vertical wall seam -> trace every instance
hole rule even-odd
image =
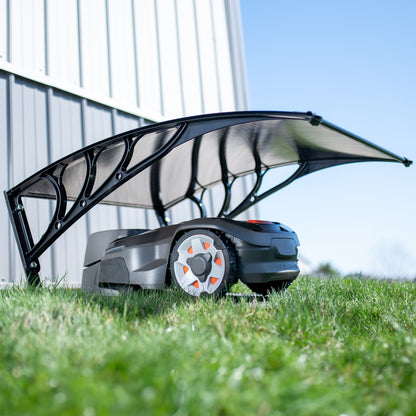
[[[116,133],[116,126],[117,110],[113,108],[111,111],[111,125],[112,135],[113,137]],[[116,206],[117,220],[117,227],[120,228],[122,223],[121,220],[121,208],[120,206]]]
[[[112,99],[113,97],[113,91],[112,72],[112,68],[111,61],[112,63],[111,52],[110,31],[109,12],[109,8],[108,1],[110,0],[106,0],[105,2],[106,22],[106,27],[107,49],[107,55],[108,75],[109,95]]]
[[[184,116],[186,111],[185,108],[184,90],[183,83],[182,65],[181,60],[182,55],[181,52],[181,45],[179,33],[178,9],[178,7],[177,0],[174,1],[175,15],[175,21],[176,37],[177,41],[178,59],[179,81],[180,85],[181,99],[182,115]]]
[[[8,74],[7,81],[7,94],[6,98],[7,106],[6,112],[7,122],[7,160],[9,161],[7,171],[7,186],[9,190],[11,185],[14,181],[13,174],[13,138],[14,134],[13,127],[13,113],[12,115],[13,107],[13,87],[15,80],[15,76],[12,74]],[[15,246],[12,241],[12,231],[10,221],[8,227],[8,234],[9,256],[9,281],[15,281],[15,257],[16,253]]]
[[[81,88],[85,87],[84,86],[83,62],[82,55],[82,41],[81,20],[81,14],[80,1],[82,0],[77,0],[77,15],[78,37],[78,43],[79,69],[78,67],[79,73],[79,83]]]
[[[154,8],[155,23],[156,35],[157,55],[158,59],[157,60],[158,64],[159,80],[160,104],[161,111],[161,115],[164,116],[164,110],[163,89],[162,69],[161,66],[161,51],[160,44],[158,16],[158,11],[157,0],[153,0]]]
[[[200,47],[198,29],[198,22],[196,9],[195,0],[193,0],[192,5],[193,3],[194,21],[195,35],[196,41],[197,55],[198,69],[199,77],[200,91],[201,107],[202,113],[205,113],[205,107],[204,92],[202,76],[202,68],[201,64]]]
[[[84,97],[83,99],[82,97],[80,110],[81,112],[81,143],[83,149],[86,145],[86,119],[87,105],[87,101]],[[90,234],[90,227],[91,229],[89,215],[85,215],[86,229],[86,231],[87,239]]]
[[[140,107],[140,98],[139,79],[139,75],[137,47],[137,42],[136,35],[137,37],[136,26],[136,15],[135,0],[131,0],[131,10],[132,20],[133,38],[133,42],[134,64],[135,75],[136,89],[136,103],[137,107]]]
[[[45,69],[45,76],[49,76],[50,63],[49,48],[49,32],[48,28],[49,14],[48,0],[44,0],[44,43],[45,57],[44,56],[45,63],[44,61]]]
[[[48,165],[52,163],[52,120],[51,111],[52,105],[53,91],[52,87],[47,87],[46,96],[46,122],[47,150],[47,161]],[[52,244],[51,249],[51,280],[54,282],[56,279],[57,272],[56,255],[55,248]],[[52,218],[54,213],[53,205],[53,201],[49,201],[48,208],[49,206],[49,218]]]
[[[245,70],[243,49],[243,41],[241,27],[238,19],[242,17],[236,0],[224,0],[225,11],[226,15],[229,49],[233,80],[234,96],[236,110],[245,110],[248,108],[247,89],[247,84]]]
[[[213,36],[214,59],[214,63],[216,78],[217,90],[219,107],[219,111],[222,111],[223,107],[222,102],[222,98],[220,82],[219,71],[218,58],[217,39],[215,27],[214,15],[213,8],[212,0],[209,0],[211,19],[211,28]]]
[[[7,37],[6,54],[6,58],[7,62],[11,63],[11,16],[11,6],[10,1],[12,0],[7,0],[6,3],[7,25],[6,29]]]
[[[227,29],[229,43],[228,48],[230,57],[232,76],[233,84],[234,106],[236,110],[240,110],[239,106],[238,89],[237,80],[236,82],[235,60],[233,46],[233,35],[232,24],[230,14],[231,13],[229,0],[224,0],[224,4],[226,17]]]

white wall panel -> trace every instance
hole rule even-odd
[[[134,105],[137,105],[137,97],[134,44],[132,11],[131,2],[129,1],[108,0],[109,40],[109,46],[111,73],[112,97],[120,101]]]
[[[46,89],[24,81],[16,80],[12,87],[13,91],[12,108],[13,153],[12,156],[14,164],[13,175],[13,182],[17,183],[21,181],[38,170],[47,165],[47,129],[46,106]]]
[[[147,229],[148,227],[146,213],[144,209],[124,207],[120,207],[120,228],[134,228]],[[137,191],[140,192],[140,190]]]
[[[48,75],[65,83],[79,85],[80,83],[79,64],[79,48],[78,25],[77,0],[68,0],[62,1],[50,0],[46,0],[47,30],[47,65]]]
[[[221,104],[219,100],[219,87],[217,75],[217,59],[213,39],[214,41],[214,34],[212,28],[212,16],[211,12],[210,1],[195,1],[197,26],[199,43],[200,58],[203,89],[204,105],[206,113],[216,112],[221,110]]]
[[[219,91],[221,106],[221,111],[232,111],[236,109],[234,94],[232,68],[230,54],[230,40],[228,36],[227,24],[224,4],[224,0],[211,0],[212,4],[212,23],[214,30],[215,48],[217,59]]]
[[[7,47],[8,39],[8,13],[7,0],[0,0],[0,61],[7,61],[8,57],[8,45]]]
[[[81,66],[82,78],[81,83],[84,88],[103,96],[110,96],[109,77],[109,66],[107,36],[106,11],[106,4],[105,0],[80,0],[79,3],[81,47]]]
[[[51,152],[50,157],[50,162],[55,161],[81,148],[83,144],[82,139],[81,100],[70,95],[55,91],[50,96],[49,110],[50,126],[49,139]]]
[[[8,117],[7,94],[7,75],[0,73],[0,155],[2,155],[2,162],[0,165],[0,189],[4,190],[8,189],[8,163],[5,163],[8,153]],[[0,205],[0,247],[2,247],[2,254],[0,257],[0,282],[5,279],[8,281],[10,263],[10,257],[5,249],[7,247],[11,244],[10,237],[10,230],[7,211],[4,201]]]
[[[139,91],[140,107],[145,109],[150,112],[161,114],[162,108],[160,78],[159,51],[154,0],[133,0],[136,32],[137,63],[139,75]]]
[[[44,9],[44,0],[13,0],[9,2],[11,10],[12,21],[10,22],[11,50],[11,62],[16,65],[38,72],[45,73],[45,32]]]
[[[161,67],[161,74],[163,98],[163,115],[168,118],[174,118],[182,116],[183,112],[181,84],[181,79],[179,71],[177,28],[175,18],[175,4],[174,0],[156,0],[158,25],[159,31],[159,48]]]
[[[182,88],[185,111],[185,115],[194,115],[203,113],[203,100],[201,86],[200,66],[195,19],[194,0],[181,0],[177,2],[177,11],[178,27],[180,50],[180,59],[182,75]]]
[[[113,134],[123,133],[124,132],[140,127],[141,123],[141,120],[136,117],[130,116],[129,115],[114,111],[115,115],[113,119],[113,130],[114,128]]]

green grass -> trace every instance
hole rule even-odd
[[[106,297],[70,290],[52,288],[39,290],[16,288],[0,291],[0,415],[122,415],[126,414],[167,415],[416,415],[416,288],[414,283],[351,279],[321,280],[307,277],[298,279],[286,292],[274,296],[266,303],[251,304],[244,301],[236,304],[226,299],[217,302],[207,299],[192,300],[174,291],[129,293],[116,297]]]

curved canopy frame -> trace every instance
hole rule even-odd
[[[146,126],[111,137],[79,150],[49,165],[5,193],[9,213],[26,273],[30,282],[39,283],[39,256],[74,223],[98,203],[154,209],[161,225],[167,225],[166,210],[187,198],[197,204],[201,216],[206,216],[206,211],[200,195],[216,184],[223,185],[224,199],[217,216],[232,218],[295,180],[312,172],[332,166],[363,161],[382,161],[397,162],[409,166],[412,162],[325,121],[320,117],[311,113],[287,112],[232,112],[189,117]],[[56,201],[55,211],[45,232],[36,243],[33,239],[22,200],[25,197],[52,199]],[[297,165],[295,172],[287,179],[264,192],[259,193],[265,173],[274,167]],[[253,187],[236,207],[230,208],[232,185],[235,179],[253,173],[255,178]]]

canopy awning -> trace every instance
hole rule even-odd
[[[312,113],[282,112],[236,112],[196,116],[145,126],[104,140],[79,150],[46,167],[5,193],[11,216],[26,264],[41,254],[71,225],[98,203],[154,209],[162,225],[166,223],[165,213],[167,209],[188,198],[199,205],[201,216],[205,214],[201,193],[218,184],[224,188],[224,201],[216,216],[223,217],[233,217],[294,180],[309,173],[332,166],[363,161],[378,161],[397,162],[409,166],[412,162],[325,121]],[[33,244],[22,203],[22,197],[47,198],[56,200],[55,214],[48,228],[38,243]],[[264,173],[273,168],[297,164],[297,170],[286,180],[259,194]],[[229,208],[234,179],[254,173],[255,180],[252,188],[237,207]]]

